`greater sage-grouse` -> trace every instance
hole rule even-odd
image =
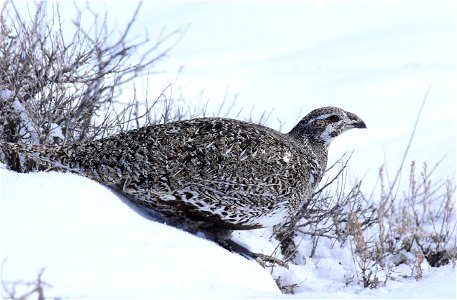
[[[59,147],[40,145],[22,145],[0,142],[2,150],[15,151],[43,165],[80,174],[119,191],[137,206],[164,216],[172,223],[181,222],[195,229],[212,232],[261,228],[279,224],[296,211],[309,198],[320,181],[326,168],[328,147],[331,141],[346,130],[354,128],[366,128],[365,123],[356,115],[336,107],[323,107],[310,112],[288,133],[284,134],[260,125],[226,118],[201,118],[144,127],[86,143]]]

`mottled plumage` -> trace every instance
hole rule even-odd
[[[202,118],[145,127],[87,143],[60,147],[36,145],[32,146],[0,143],[2,150],[17,151],[42,164],[77,173],[116,189],[137,205],[164,215],[168,218],[194,224],[201,229],[219,228],[231,230],[267,227],[283,222],[289,214],[295,212],[310,196],[321,179],[327,163],[327,150],[331,140],[347,129],[366,127],[364,122],[355,115],[335,107],[324,107],[313,111],[306,116],[288,133],[284,134],[263,126],[231,119],[215,118]]]

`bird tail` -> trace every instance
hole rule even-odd
[[[0,141],[0,150],[4,159],[7,154],[13,153],[18,155],[22,165],[25,161],[34,162],[37,166],[30,168],[26,168],[25,172],[32,171],[36,171],[46,169],[61,170],[80,173],[79,168],[68,163],[66,158],[68,158],[66,151],[63,151],[62,147],[47,145],[38,145],[22,144]]]

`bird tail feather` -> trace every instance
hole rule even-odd
[[[62,148],[58,146],[44,145],[37,145],[23,144],[0,141],[0,150],[5,156],[5,152],[10,152],[15,153],[19,155],[19,159],[23,161],[27,159],[32,161],[38,164],[38,165],[48,167],[54,169],[68,171],[75,173],[81,173],[79,168],[76,166],[71,166],[71,164],[65,163],[62,161],[65,159],[66,153],[63,151],[61,151]],[[38,166],[36,169],[28,170],[31,171],[38,171]]]

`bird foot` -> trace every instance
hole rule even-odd
[[[231,252],[237,253],[243,256],[248,259],[253,259],[257,262],[263,267],[267,267],[267,263],[276,264],[280,266],[284,267],[288,269],[288,264],[284,261],[273,256],[257,253],[251,251],[245,247],[237,243],[232,240],[228,239],[223,241],[220,245]]]
[[[271,263],[272,265],[276,264],[287,269],[289,269],[287,262],[284,261],[273,256],[263,254],[255,253],[254,254],[258,256],[254,258],[263,268],[267,267],[267,263]]]

